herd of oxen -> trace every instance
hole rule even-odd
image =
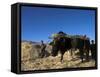
[[[61,31],[57,34],[61,35],[61,37],[53,38],[52,42],[50,44],[52,47],[51,55],[55,57],[55,55],[56,57],[59,51],[61,55],[61,59],[60,59],[62,63],[64,53],[68,51],[70,51],[71,54],[76,50],[78,49],[79,50],[79,54],[81,61],[81,62],[88,61],[92,58],[92,59],[96,60],[96,43],[95,45],[94,40],[90,41],[90,39],[86,37],[88,36],[84,35],[82,38],[74,37],[76,38],[64,37],[65,35],[65,33]],[[42,46],[41,53],[44,54],[45,52],[45,48],[46,46],[43,42],[42,40]],[[91,50],[91,57],[89,54]]]

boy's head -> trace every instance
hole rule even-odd
[[[94,44],[94,40],[91,40],[91,43]]]

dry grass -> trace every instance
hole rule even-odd
[[[21,57],[22,55],[21,60],[21,70],[25,71],[30,70],[38,70],[53,69],[67,68],[71,68],[84,67],[94,67],[95,65],[95,61],[93,60],[88,61],[90,62],[85,62],[81,63],[81,60],[74,55],[74,58],[72,58],[72,55],[71,57],[69,52],[66,52],[64,55],[63,61],[61,64],[60,59],[60,54],[57,55],[59,56],[54,57],[50,56],[45,58],[39,58],[40,48],[39,47],[37,48],[31,44],[29,43],[22,43],[22,52],[20,53],[22,53]],[[47,49],[50,50],[50,49],[51,48]]]

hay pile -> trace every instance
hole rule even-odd
[[[26,61],[35,59],[39,57],[40,51],[41,46],[39,45],[33,45],[32,43],[28,42],[22,42],[21,45],[21,61]]]
[[[59,53],[58,56],[54,57],[50,56],[45,58],[39,58],[40,50],[40,46],[38,45],[34,45],[28,42],[22,42],[22,46],[21,57],[21,70],[25,71],[30,70],[39,70],[54,69],[66,68],[70,68],[85,67],[91,67],[95,66],[95,61],[93,60],[91,60],[88,62],[81,63],[80,57],[79,59],[78,56],[74,55],[73,57],[74,57],[73,59],[69,52],[66,52],[64,55],[63,61],[61,64],[60,59],[61,55]],[[46,51],[47,49],[50,53],[51,51],[51,47],[47,46]],[[78,52],[77,50],[76,52]]]

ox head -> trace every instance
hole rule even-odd
[[[59,50],[58,47],[54,46],[52,48],[51,54],[53,57],[57,56]]]
[[[60,44],[60,42],[59,38],[55,38],[52,43],[52,48],[51,55],[54,57],[58,55],[59,48]]]
[[[52,50],[51,55],[53,56],[57,56],[58,55],[58,51],[61,50],[62,44],[64,42],[61,42],[65,40],[63,39],[59,37],[60,38],[55,38],[53,41],[52,46]]]

